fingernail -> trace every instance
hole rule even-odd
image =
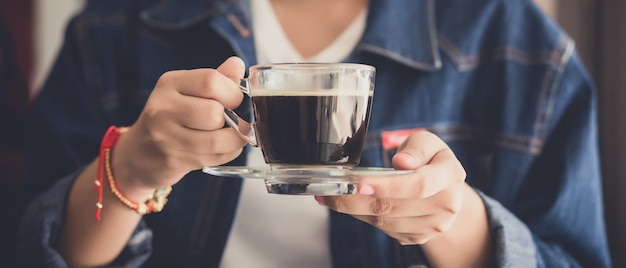
[[[358,191],[359,194],[364,195],[373,195],[374,193],[374,188],[370,185],[361,185]]]
[[[316,196],[314,197],[316,201],[317,201],[319,205],[324,206],[326,206],[324,197],[320,196]]]

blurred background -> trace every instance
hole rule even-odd
[[[597,85],[599,100],[600,141],[603,169],[607,227],[615,267],[626,267],[626,255],[619,250],[626,248],[626,226],[626,209],[626,163],[620,162],[626,159],[626,16],[626,0],[534,0],[538,5],[558,23],[576,42],[578,52]],[[3,128],[0,132],[0,209],[3,213],[2,218],[18,215],[14,205],[29,197],[16,195],[24,185],[20,184],[25,172],[24,158],[25,136],[27,115],[26,108],[30,99],[35,96],[60,46],[65,26],[69,19],[83,4],[83,0],[0,0],[0,124]],[[10,254],[10,245],[6,244],[13,228],[11,221],[0,220],[0,252]]]

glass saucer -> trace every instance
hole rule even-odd
[[[366,167],[357,167],[353,169],[319,169],[315,168],[307,169],[271,169],[264,167],[228,166],[221,166],[217,167],[206,167],[202,169],[203,172],[211,175],[227,177],[238,177],[248,179],[264,179],[268,193],[277,194],[304,195],[336,195],[355,194],[357,191],[357,185],[360,177],[384,177],[408,174],[412,172],[411,170],[396,170],[388,168]]]

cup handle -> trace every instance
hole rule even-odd
[[[224,117],[225,121],[229,126],[235,130],[240,137],[254,147],[258,147],[258,143],[256,137],[252,124],[246,121],[240,117],[232,110],[228,109],[224,109]],[[239,87],[243,93],[249,96],[250,92],[248,82],[246,79],[240,79]]]

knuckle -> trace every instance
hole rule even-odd
[[[179,71],[170,71],[163,73],[159,78],[156,85],[167,85],[173,83],[176,79],[178,72]]]
[[[392,203],[389,199],[385,198],[379,198],[381,199],[376,199],[372,202],[371,207],[372,212],[376,215],[386,215],[390,214],[393,208],[393,204]]]
[[[217,86],[217,82],[219,81],[221,75],[217,70],[211,69],[206,69],[206,72],[204,72],[204,76],[202,84],[203,88],[210,94],[211,94],[216,91]]]

